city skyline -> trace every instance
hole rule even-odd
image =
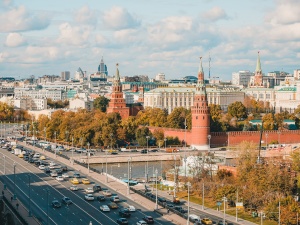
[[[222,80],[230,80],[233,72],[244,70],[255,72],[257,52],[260,52],[263,73],[275,71],[284,71],[290,73],[299,68],[300,24],[300,3],[296,0],[286,0],[246,1],[242,4],[236,0],[223,1],[219,0],[181,1],[126,1],[115,0],[107,2],[92,0],[87,2],[80,0],[53,1],[47,4],[41,1],[31,0],[24,2],[20,0],[2,0],[0,4],[1,17],[0,34],[0,39],[3,43],[0,49],[0,76],[11,76],[17,79],[27,78],[31,75],[39,76],[53,74],[58,75],[63,71],[70,71],[72,78],[76,70],[80,67],[89,74],[96,72],[102,57],[108,68],[108,72],[110,76],[114,75],[116,62],[120,64],[120,76],[147,75],[152,79],[160,72],[165,73],[167,79],[173,79],[191,75],[197,76],[199,56],[203,56],[203,67],[206,79],[209,74],[209,58],[211,58],[210,77],[218,77]]]

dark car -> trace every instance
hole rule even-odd
[[[63,197],[62,200],[63,203],[67,205],[73,204],[72,203],[71,199],[67,197]]]
[[[122,217],[129,218],[131,215],[130,211],[126,208],[124,208],[119,211],[119,215]]]
[[[148,153],[147,149],[143,149],[142,148],[141,153],[144,154]]]
[[[53,200],[51,204],[53,208],[60,208],[61,206],[60,202],[57,200]]]
[[[27,156],[23,156],[23,160],[25,161],[29,161],[29,156],[25,155]]]
[[[99,184],[95,184],[93,187],[94,192],[98,192],[102,190],[101,186]]]
[[[183,208],[180,206],[175,206],[174,208],[175,210],[180,212]]]
[[[45,167],[44,172],[47,173],[51,173],[51,169],[49,167]]]
[[[104,195],[99,195],[98,197],[97,195],[97,200],[100,201],[105,201],[106,199]]]
[[[158,202],[165,203],[166,201],[166,199],[162,197],[159,197],[158,200]]]
[[[117,223],[119,224],[123,224],[122,225],[124,224],[127,225],[128,224],[128,220],[125,218],[119,218],[118,220],[117,218]]]
[[[68,170],[67,166],[61,166],[62,171],[68,171]]]
[[[154,152],[158,152],[158,149],[152,149],[149,151]]]
[[[30,163],[34,163],[36,161],[34,159],[30,157],[28,161]]]
[[[153,216],[144,216],[143,219],[147,224],[153,224],[154,222],[153,218],[151,217]]]

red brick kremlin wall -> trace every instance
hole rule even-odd
[[[212,132],[210,141],[211,147],[230,146],[234,146],[239,144],[243,141],[247,141],[252,142],[259,144],[260,136],[260,131],[234,131],[232,132]],[[273,141],[277,141],[281,144],[300,143],[300,130],[284,130],[280,131],[264,131],[262,135],[262,143],[264,146],[267,142],[269,144]],[[163,130],[166,137],[170,136],[177,137],[182,141],[186,140],[187,145],[191,145],[191,139],[192,141],[191,135],[191,131],[187,130],[181,129],[164,128],[158,127],[149,127],[152,133],[156,129]]]

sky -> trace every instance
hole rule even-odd
[[[263,73],[275,71],[284,71],[292,74],[294,70],[300,69],[300,0],[294,0],[183,0],[112,0],[108,1],[92,0],[53,0],[49,1],[33,0],[0,0],[0,77],[12,76],[18,79],[27,78],[33,74],[36,78],[46,75],[59,75],[63,71],[71,71],[71,78],[79,67],[88,74],[96,72],[102,56],[108,68],[109,75],[114,76],[117,62],[121,76],[147,75],[153,79],[157,73],[164,73],[167,79],[179,79],[183,77],[192,75],[197,76],[199,65],[199,57],[202,57],[205,76],[217,77],[224,81],[230,80],[233,72],[244,70],[255,71],[258,51],[260,55]]]

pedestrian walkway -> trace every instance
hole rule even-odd
[[[2,182],[0,182],[1,197],[4,196],[4,197],[7,201],[7,205],[8,204],[12,207],[11,210],[11,211],[14,215],[15,219],[20,221],[21,222],[17,224],[24,224],[24,222],[28,224],[29,225],[40,225],[40,224],[36,218],[30,215],[30,217],[27,208],[17,199],[15,200],[14,201],[12,192],[6,188],[5,190]],[[18,219],[18,215],[17,214],[22,217],[22,219]]]
[[[98,173],[91,170],[85,167],[73,162],[72,160],[67,159],[55,154],[41,149],[36,147],[30,146],[37,152],[41,153],[47,157],[56,159],[56,160],[81,173],[87,176],[89,176],[98,181],[105,184],[113,190],[127,197],[151,211],[155,210],[155,202],[148,199],[143,196],[133,192],[132,190],[128,196],[128,188],[127,184],[116,178],[108,174],[104,173]],[[175,224],[180,225],[186,225],[188,220],[176,214],[171,212],[167,213],[166,210],[160,207],[159,212],[165,219],[171,221]],[[223,219],[223,212],[207,208],[203,209],[201,205],[190,202],[190,207],[204,212],[208,214],[213,215],[219,216]],[[237,223],[243,225],[253,225],[256,224],[245,220],[239,219],[236,222],[236,217],[226,214],[226,220],[232,222]],[[160,196],[164,196],[167,197],[168,193],[165,191],[158,190]],[[18,143],[24,146],[25,146],[25,143]]]

